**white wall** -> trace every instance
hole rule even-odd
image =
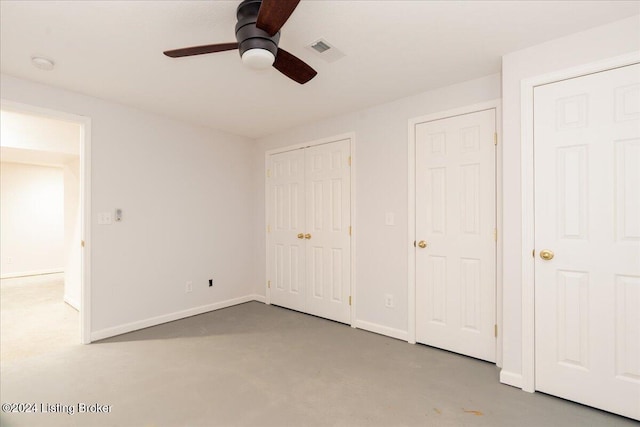
[[[94,338],[153,324],[169,318],[220,305],[253,294],[256,264],[253,254],[254,235],[248,224],[255,224],[254,179],[251,161],[254,156],[254,148],[249,140],[209,129],[193,126],[110,102],[8,76],[2,74],[0,91],[4,100],[91,117],[91,183],[92,187],[91,254],[91,330]],[[110,225],[97,225],[97,215],[101,212],[113,212],[117,207],[123,210],[124,221]],[[193,281],[193,292],[185,293],[185,281]],[[215,278],[215,287],[208,288],[208,278]]]
[[[356,191],[356,298],[354,302],[359,326],[370,327],[400,338],[407,338],[408,318],[407,294],[408,266],[407,251],[409,243],[407,238],[408,204],[408,119],[440,111],[500,98],[500,76],[496,74],[479,79],[427,92],[364,110],[324,120],[257,140],[261,151],[254,166],[264,175],[264,152],[270,149],[307,142],[348,132],[355,132],[356,150],[354,162],[356,171],[355,179]],[[265,266],[264,241],[264,178],[255,196],[259,201],[257,217],[260,221],[254,232],[260,239],[260,263],[263,279]],[[392,294],[395,300],[395,307],[391,309],[384,306],[384,294]],[[395,213],[395,226],[385,226],[385,212]],[[265,295],[264,279],[259,282],[255,292]]]
[[[79,155],[79,147],[78,142],[80,138],[81,126],[75,123],[26,114],[4,110],[0,112],[0,129],[2,136],[0,146],[7,147]]]
[[[503,136],[505,142],[503,148],[503,206],[504,288],[503,299],[504,303],[503,312],[503,379],[518,387],[522,372],[522,337],[521,282],[522,266],[521,251],[522,217],[521,202],[520,133],[521,129],[520,100],[521,81],[528,78],[640,50],[640,15],[627,19],[555,40],[529,48],[508,54],[503,57]]]
[[[264,151],[353,131],[356,136],[356,245],[357,319],[402,334],[407,331],[407,120],[414,117],[493,99],[500,97],[500,75],[491,76],[427,92],[383,105],[313,123],[258,140],[257,148],[247,139],[189,125],[105,101],[2,75],[1,89],[3,99],[91,117],[92,121],[92,331],[102,331],[160,316],[256,294],[264,295]],[[521,372],[520,183],[520,80],[530,77],[640,49],[640,19],[634,17],[503,56],[503,90],[504,282],[504,370],[516,376]],[[111,211],[123,208],[124,222],[110,225],[97,225],[97,213]],[[384,308],[384,294],[395,295],[396,308]],[[384,226],[385,211],[395,213],[396,226]],[[194,292],[184,294],[185,281],[193,280]],[[217,286],[208,290],[206,280],[214,276]]]
[[[8,277],[51,272],[62,272],[64,264],[64,237],[63,170],[59,168],[3,162],[0,165],[0,225],[1,276]]]

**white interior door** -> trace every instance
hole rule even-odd
[[[640,65],[629,66],[537,87],[534,91],[535,217],[535,383],[538,390],[640,420]]]
[[[351,256],[350,233],[351,220],[350,139],[338,141],[272,155],[267,205],[268,219],[268,276],[271,283],[271,303],[344,323],[350,323]]]
[[[495,108],[416,125],[416,256],[416,340],[422,343],[494,362],[496,357],[495,321],[496,317],[496,231],[495,132]]]
[[[305,230],[305,198],[304,194],[305,172],[304,150],[295,150],[272,155],[266,205],[267,209],[268,233],[267,269],[270,285],[270,301],[274,304],[301,311],[305,310],[305,241],[303,237]]]
[[[308,290],[306,300],[307,312],[316,315],[345,323],[350,323],[349,297],[350,293],[350,238],[349,234],[350,220],[350,172],[349,161],[350,151],[349,140],[311,147],[305,150],[306,162],[306,227],[310,237],[307,243],[306,281]]]

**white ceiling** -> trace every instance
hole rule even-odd
[[[502,54],[640,13],[640,1],[339,1],[303,0],[282,30],[280,46],[304,60],[319,72],[316,78],[302,86],[279,74],[275,69],[260,72],[244,68],[236,51],[177,59],[166,58],[161,51],[187,46],[234,41],[235,9],[239,1],[13,1],[1,0],[0,5],[0,66],[3,73],[64,88],[202,125],[253,138],[263,136],[304,123],[386,102],[427,90],[499,72]],[[319,38],[324,38],[347,55],[330,64],[304,47]],[[41,55],[55,60],[56,68],[49,72],[36,69],[29,63],[32,55]]]

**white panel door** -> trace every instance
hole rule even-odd
[[[416,340],[422,343],[493,362],[496,357],[495,323],[496,315],[496,250],[495,233],[496,221],[495,166],[495,108],[416,125],[416,238],[418,242],[416,249]]]
[[[267,240],[267,274],[270,285],[270,303],[344,323],[350,323],[351,256],[350,235],[351,218],[350,211],[351,194],[350,171],[350,139],[339,141],[272,155],[268,181],[267,218],[268,227]]]
[[[534,92],[535,214],[535,382],[538,390],[640,420],[640,65],[634,65],[537,87]]]
[[[270,176],[268,180],[267,207],[268,236],[267,265],[267,272],[270,283],[270,295],[271,303],[297,310],[304,311],[305,305],[305,241],[303,237],[305,230],[305,202],[304,189],[305,173],[304,150],[295,150],[277,154],[271,156]]]
[[[307,285],[306,302],[306,312],[345,323],[350,323],[349,297],[350,293],[350,238],[349,234],[350,220],[350,170],[349,161],[350,149],[349,140],[311,147],[305,150],[306,162],[306,229],[310,236],[307,243],[306,281]]]

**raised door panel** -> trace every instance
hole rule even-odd
[[[535,243],[536,247],[535,286],[535,378],[537,390],[634,418],[640,419],[640,378],[638,374],[640,355],[640,219],[640,94],[639,88],[640,65],[633,65],[538,87],[535,91],[534,119],[535,187]],[[553,250],[554,258],[546,261],[538,256],[542,249]]]
[[[494,233],[496,221],[495,198],[495,110],[491,109],[416,125],[416,238],[427,242],[427,248],[416,248],[416,337],[419,342],[495,362],[495,248]]]
[[[309,256],[307,260],[307,280],[309,291],[306,300],[306,312],[341,322],[350,323],[349,297],[350,293],[350,240],[349,236],[350,216],[350,140],[336,142],[310,147],[305,150],[306,162],[306,199],[308,232],[311,236],[307,243],[307,249]]]
[[[302,149],[288,152],[271,155],[271,176],[268,182],[267,219],[270,228],[267,235],[268,246],[267,257],[268,276],[271,278],[270,303],[298,310],[304,310],[305,288],[305,249],[304,240],[298,238],[298,234],[304,233],[305,227],[304,168],[304,154]]]

